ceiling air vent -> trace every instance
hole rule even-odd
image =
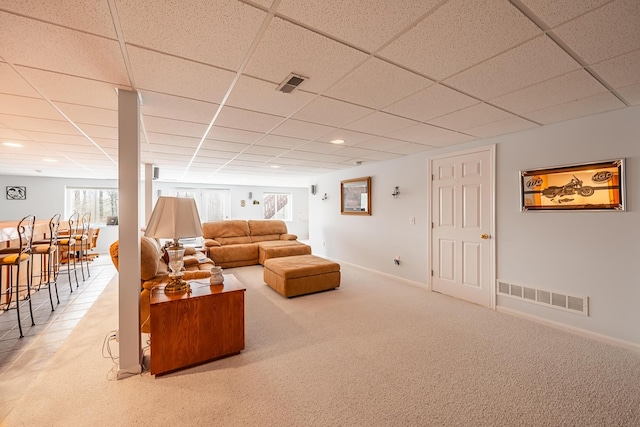
[[[278,90],[284,93],[290,93],[295,90],[298,86],[308,78],[292,73],[277,87],[277,91]]]

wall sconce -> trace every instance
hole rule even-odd
[[[394,199],[397,198],[400,193],[399,188],[398,186],[395,186],[395,188],[391,195],[392,195]]]
[[[324,193],[324,194],[321,200],[324,202],[325,201],[328,199],[327,193]]]

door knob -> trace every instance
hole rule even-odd
[[[483,239],[489,239],[490,237],[489,235],[485,233],[486,234],[482,234],[481,237]]]

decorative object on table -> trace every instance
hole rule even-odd
[[[171,270],[169,277],[169,282],[165,287],[165,294],[191,291],[189,285],[182,279],[184,263],[183,259],[185,248],[180,244],[179,239],[186,238],[201,237],[203,233],[197,207],[193,198],[185,198],[160,196],[155,206],[145,232],[146,237],[173,239],[172,244],[165,249],[168,256],[168,265]]]
[[[371,215],[371,177],[363,177],[365,178],[360,178],[341,181],[341,214],[362,215]]]
[[[24,186],[7,186],[6,189],[6,199],[11,200],[26,200],[26,187]]]
[[[624,199],[624,159],[615,160],[524,171],[520,171],[521,211],[538,210],[614,210],[621,211],[625,210]]]
[[[260,203],[257,199],[255,200],[253,200],[253,205],[259,205]]]
[[[223,283],[224,282],[223,269],[220,267],[216,266],[211,268],[210,284],[213,285],[218,285]]]

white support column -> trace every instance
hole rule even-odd
[[[119,358],[118,380],[142,372],[142,361],[141,338],[139,317],[140,281],[140,225],[139,217],[140,165],[139,132],[139,100],[136,92],[122,90],[118,90],[118,150],[119,169],[118,180],[119,202]]]
[[[153,203],[153,164],[145,163],[145,171],[144,194],[144,208],[145,218],[144,225],[148,224],[150,218],[152,213]]]

